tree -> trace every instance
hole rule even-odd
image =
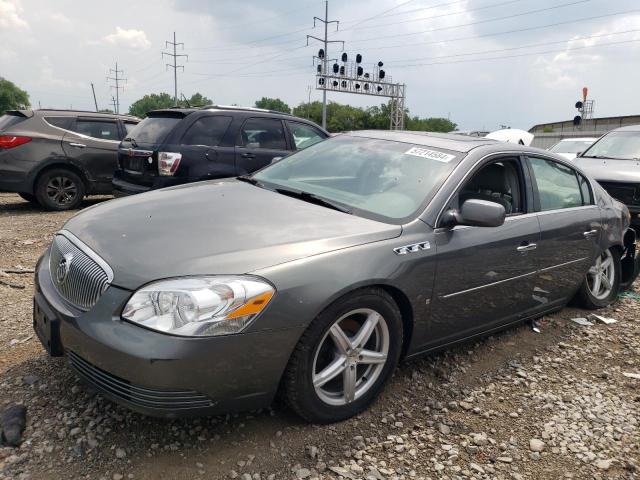
[[[278,98],[263,97],[255,102],[255,107],[270,110],[286,113],[291,113],[291,109],[285,102]]]
[[[174,104],[173,97],[167,93],[154,94],[148,94],[131,104],[129,110],[129,114],[141,118],[145,118],[147,113],[152,110],[167,108],[172,107]]]
[[[28,108],[30,104],[28,93],[18,87],[10,81],[0,77],[0,116],[7,110],[24,109]]]
[[[129,114],[141,118],[145,118],[147,113],[152,110],[174,107],[174,101],[172,96],[167,93],[154,94],[148,94],[131,104],[129,110]],[[179,107],[199,107],[212,104],[212,100],[209,99],[201,94],[197,92],[185,101],[179,99],[178,104]]]

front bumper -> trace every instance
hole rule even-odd
[[[284,330],[271,330],[220,337],[198,338],[178,337],[148,330],[120,319],[119,313],[132,292],[113,286],[109,287],[91,311],[87,312],[74,311],[60,298],[51,282],[48,266],[48,254],[44,255],[36,270],[34,309],[58,330],[59,345],[49,345],[51,354],[64,354],[79,375],[107,398],[144,414],[169,418],[218,414],[264,407],[272,402],[290,355],[302,331],[300,327]],[[36,328],[39,337],[43,341],[43,334]]]

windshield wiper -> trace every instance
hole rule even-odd
[[[256,179],[250,176],[246,175],[242,175],[235,178],[237,179],[237,180],[257,186],[261,187],[263,186],[261,182],[260,182]]]
[[[125,140],[123,141],[129,141],[136,149],[138,146],[138,145],[136,141],[133,137],[127,137],[123,139]]]
[[[615,157],[611,156],[595,155],[582,155],[582,156],[578,158],[586,158],[603,159],[622,160],[633,160],[629,158]]]
[[[339,211],[343,213],[352,214],[352,210],[346,208],[338,204],[308,192],[302,191],[291,190],[283,188],[276,188],[275,191],[281,194],[300,199],[307,202],[322,206]]]

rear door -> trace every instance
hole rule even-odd
[[[236,141],[235,156],[239,174],[251,173],[271,163],[274,158],[288,155],[291,151],[285,135],[285,129],[283,121],[279,119],[260,117],[253,117],[247,119],[242,126]]]
[[[541,237],[538,247],[540,270],[536,284],[538,296],[550,305],[564,302],[573,296],[597,254],[602,225],[599,209],[594,203],[594,197],[588,180],[568,165],[545,157],[529,156],[528,163],[533,179],[535,201],[541,232]]]
[[[226,146],[222,143],[233,117],[227,115],[209,114],[198,118],[189,125],[181,140],[180,151],[182,159],[178,172],[179,177],[188,177],[192,180],[197,180],[211,178],[224,178],[236,175],[235,160],[235,149],[233,145]]]
[[[92,191],[110,191],[113,173],[117,167],[117,149],[122,136],[116,119],[85,117],[76,117],[71,127],[71,131],[65,133],[62,143],[65,154],[73,161],[80,164],[89,175],[94,183]]]

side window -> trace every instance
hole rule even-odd
[[[582,205],[582,192],[575,171],[571,168],[554,161],[533,157],[529,157],[537,185],[539,194],[541,211],[577,207]]]
[[[67,116],[69,117],[45,117],[45,121],[51,125],[60,128],[68,130],[71,128],[73,121],[73,117]]]
[[[243,126],[240,133],[241,137],[240,141],[240,145],[249,148],[258,148],[282,150],[286,150],[286,143],[283,126],[281,121],[276,119],[260,118],[251,118],[246,121]]]
[[[583,205],[594,205],[593,195],[588,180],[583,176],[577,173],[580,188],[582,195]]]
[[[522,189],[523,183],[522,173],[519,161],[515,159],[506,159],[488,164],[475,173],[465,184],[458,195],[458,209],[462,206],[463,202],[469,199],[480,199],[495,202],[504,206],[507,215],[513,215],[525,213],[524,193]]]
[[[194,122],[184,135],[181,142],[182,145],[196,145],[217,146],[221,141],[232,119],[230,116],[209,116],[203,117]]]
[[[117,141],[120,140],[116,121],[95,120],[78,118],[77,117],[75,131],[80,134],[99,139],[106,140],[113,140]]]
[[[325,135],[318,130],[308,125],[291,121],[287,121],[288,127],[293,137],[296,149],[299,150],[306,148],[325,139]]]
[[[125,130],[126,135],[128,136],[132,130],[136,127],[137,124],[132,122],[123,122],[123,123]]]

